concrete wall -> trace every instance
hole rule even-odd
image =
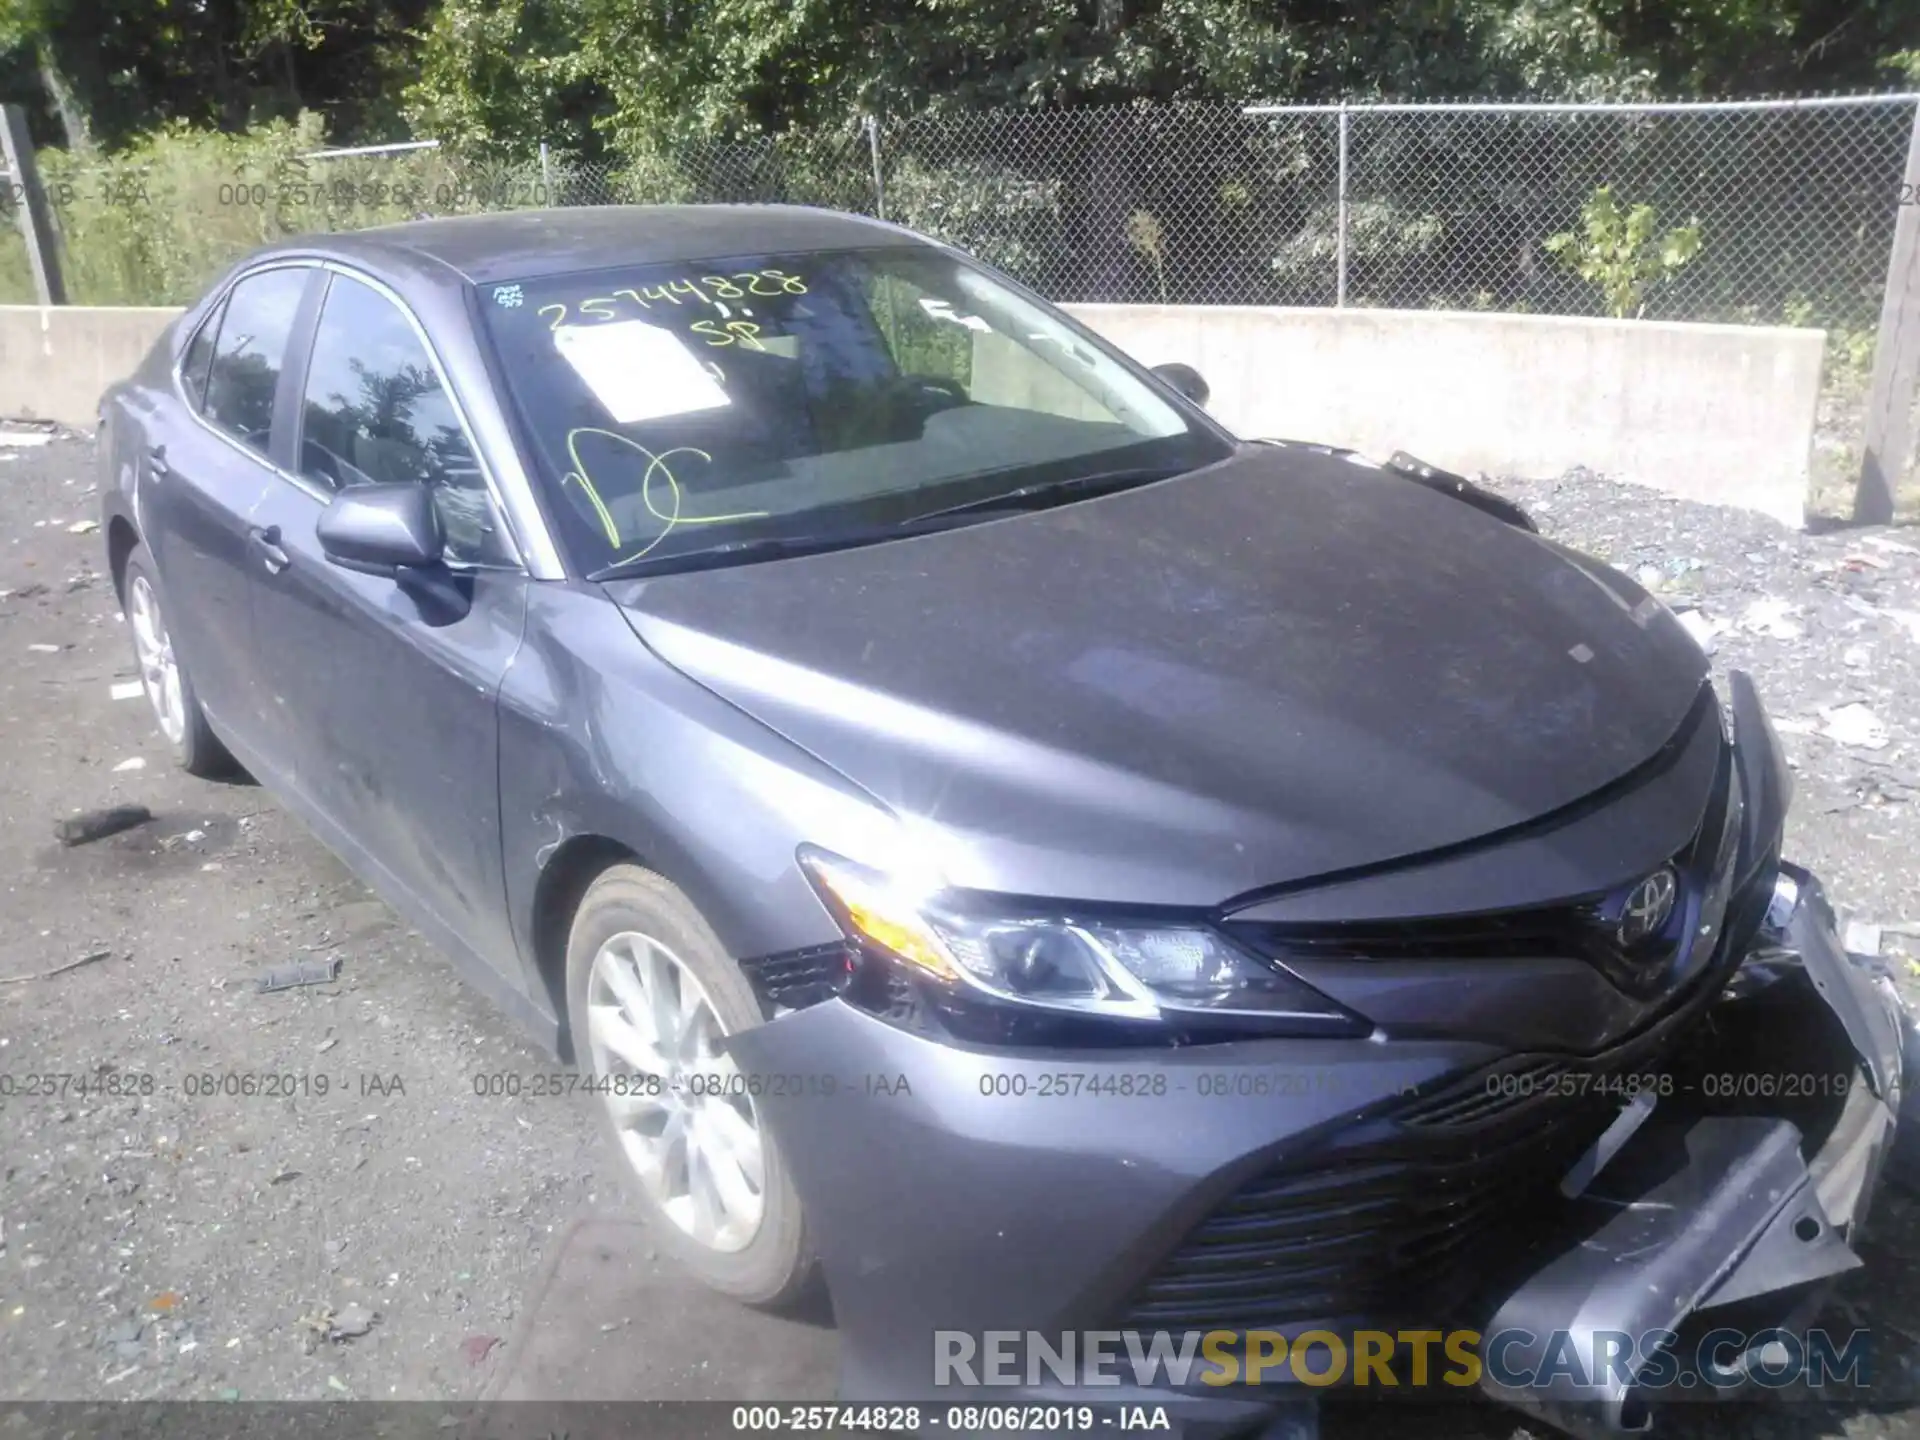
[[[1524,475],[1554,475],[1576,465],[1694,499],[1745,506],[1802,524],[1824,337],[1816,330],[1425,311],[1081,305],[1067,308],[1146,364],[1180,360],[1196,366],[1212,385],[1211,411],[1241,436],[1321,440],[1379,456],[1402,448],[1450,469]],[[102,388],[134,369],[176,309],[0,306],[0,415],[92,426]]]
[[[1346,446],[1383,459],[1399,448],[1452,470],[1547,477],[1577,465],[1693,499],[1744,506],[1802,525],[1825,334],[1817,330],[1432,311],[1078,305],[1067,309],[1147,365],[1179,360],[1195,366],[1211,384],[1210,411],[1241,436],[1317,440]]]
[[[0,418],[26,418],[55,421],[82,429],[95,425],[101,391],[134,369],[179,310],[171,307],[77,307],[0,306]]]

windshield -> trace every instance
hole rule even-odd
[[[1215,462],[1231,447],[1058,316],[957,257],[924,246],[651,265],[481,286],[478,297],[504,378],[536,452],[535,460],[568,552],[583,573],[725,552],[861,543],[941,510],[987,517],[1001,494],[1014,504],[1108,478],[1145,480]]]

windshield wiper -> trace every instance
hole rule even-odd
[[[899,529],[891,527],[809,535],[757,537],[732,541],[693,551],[646,554],[619,561],[588,574],[587,580],[597,582],[718,567],[725,565],[829,551],[899,538]]]
[[[1161,466],[1117,470],[1030,485],[917,514],[900,523],[905,527],[935,519],[956,515],[1004,510],[1015,512],[1042,508],[1030,502],[1043,499],[1049,503],[1127,488],[1168,478],[1184,472],[1187,467]]]

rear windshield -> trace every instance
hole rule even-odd
[[[480,286],[478,302],[569,554],[581,572],[738,547],[755,540],[861,540],[939,509],[990,503],[997,494],[1124,471],[1173,472],[1222,459],[1230,445],[1064,319],[959,258],[924,246],[642,266]]]

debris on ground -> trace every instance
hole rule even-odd
[[[1849,921],[1844,928],[1843,947],[1851,953],[1873,957],[1880,956],[1883,936],[1883,926],[1859,921]]]
[[[0,977],[0,985],[18,984],[36,980],[48,980],[90,964],[109,958],[113,952],[101,949],[49,970],[7,977]]]
[[[112,767],[114,773],[120,773],[137,771],[145,768],[146,762],[144,758],[138,757],[133,757],[121,761]]]
[[[343,962],[338,957],[325,959],[302,961],[270,968],[256,978],[256,990],[261,993],[268,993],[285,989],[328,984],[337,979]]]
[[[55,644],[40,642],[29,643],[27,648],[31,653],[50,654],[57,654],[62,652],[63,646]]]
[[[478,1334],[465,1337],[460,1343],[460,1350],[470,1366],[476,1367],[482,1365],[496,1347],[502,1343],[499,1337],[489,1335]]]
[[[1707,616],[1702,610],[1689,608],[1676,611],[1676,619],[1700,648],[1708,655],[1714,654],[1718,645],[1718,637],[1733,628],[1728,621]]]
[[[1777,640],[1796,640],[1804,634],[1804,626],[1794,618],[1800,607],[1777,597],[1765,597],[1749,606],[1740,623],[1742,628],[1750,632]]]
[[[331,1314],[327,1338],[337,1342],[364,1336],[372,1329],[377,1315],[357,1302],[350,1302]]]
[[[1825,723],[1822,733],[1842,744],[1870,749],[1882,749],[1889,743],[1890,737],[1887,728],[1866,705],[1857,702],[1825,711],[1823,716]]]
[[[63,846],[72,847],[89,843],[133,828],[151,821],[154,815],[145,805],[129,804],[88,811],[57,821],[54,826],[56,837]]]
[[[98,530],[98,522],[90,519],[75,522],[67,527],[68,533],[77,535],[88,534]]]
[[[113,683],[110,688],[110,697],[116,701],[140,698],[144,692],[143,686],[137,681]]]

